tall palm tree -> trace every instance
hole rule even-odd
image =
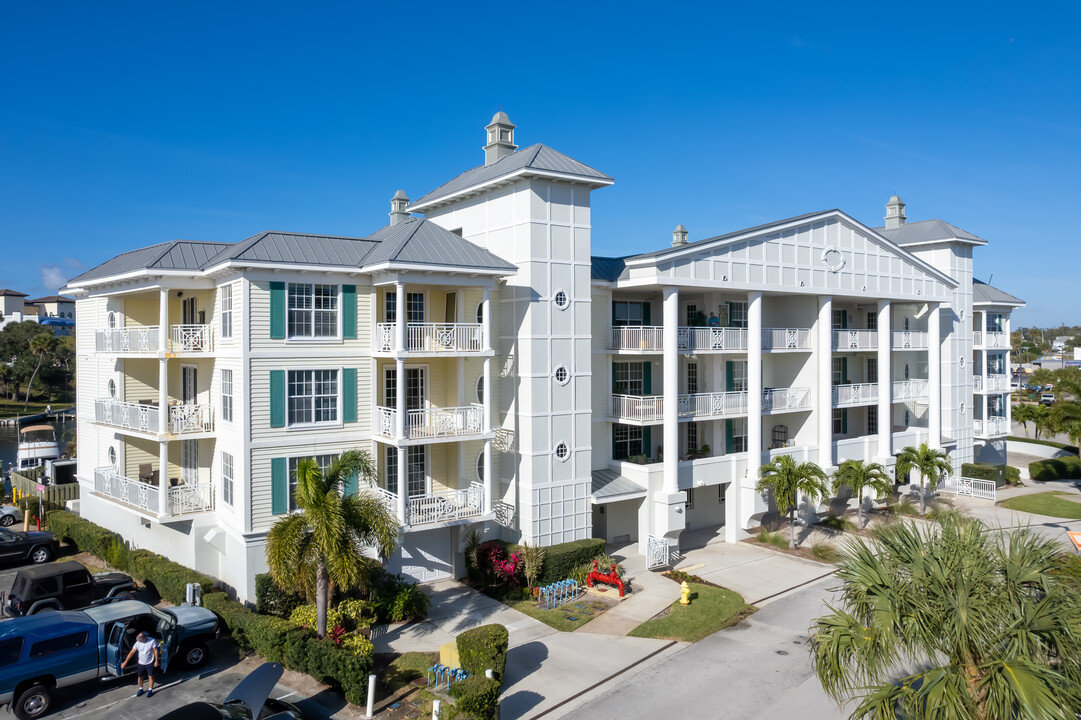
[[[325,637],[330,582],[343,589],[358,587],[367,581],[367,563],[362,555],[364,547],[375,547],[384,558],[395,549],[398,527],[397,518],[379,497],[369,493],[345,494],[341,490],[347,478],[358,477],[369,480],[375,476],[375,469],[367,452],[352,450],[344,453],[323,472],[312,458],[299,460],[296,470],[296,512],[281,519],[269,531],[266,543],[266,557],[271,577],[280,586],[315,596],[317,612],[317,632],[319,637]]]
[[[51,352],[55,344],[54,336],[48,333],[43,332],[35,335],[29,339],[29,348],[31,353],[37,357],[37,362],[34,370],[28,383],[24,403],[24,410],[26,410],[28,405],[32,386],[45,357]]]
[[[922,718],[996,720],[1001,718],[1073,720],[1081,707],[1081,608],[1068,578],[1058,572],[1060,546],[1025,529],[989,534],[979,522],[947,514],[937,529],[920,529],[912,522],[883,527],[873,544],[857,538],[843,550],[838,570],[840,601],[831,614],[813,621],[811,642],[815,671],[826,692],[839,702],[858,700],[851,718]]]
[[[881,498],[892,490],[893,484],[884,467],[878,463],[868,463],[861,460],[852,459],[842,462],[833,477],[833,493],[839,493],[843,488],[847,488],[858,498],[858,505],[859,527],[864,527],[863,499],[865,490],[873,491],[876,498]]]
[[[1013,420],[1020,423],[1027,438],[1028,435],[1028,423],[1032,421],[1035,425],[1036,415],[1035,408],[1044,406],[1041,406],[1022,402],[1012,406],[1012,416]],[[1039,430],[1037,427],[1036,431],[1038,440],[1038,434]]]
[[[932,494],[936,489],[938,481],[943,474],[949,474],[953,472],[953,468],[948,456],[945,452],[930,447],[924,442],[918,448],[906,447],[898,456],[896,463],[896,471],[899,477],[907,475],[912,471],[918,472],[920,476],[920,503],[921,515],[926,515],[925,494],[925,480]]]
[[[782,455],[759,468],[759,478],[756,488],[759,492],[769,491],[772,495],[779,511],[788,514],[790,526],[789,548],[795,548],[795,531],[794,514],[799,495],[804,495],[817,503],[826,498],[829,493],[826,473],[817,465],[812,462],[797,463],[789,455]]]

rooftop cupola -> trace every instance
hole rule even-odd
[[[485,165],[489,165],[505,157],[512,155],[518,147],[514,144],[514,131],[516,127],[509,119],[506,113],[499,111],[494,115],[490,124],[486,126],[487,136],[487,143],[484,147],[485,153]]]
[[[678,224],[673,232],[672,247],[679,247],[689,244],[688,235],[688,231],[682,224]]]
[[[399,189],[394,195],[391,200],[390,225],[396,225],[408,219],[411,215],[406,209],[410,201],[403,189]]]
[[[885,217],[885,229],[890,230],[899,228],[906,223],[905,209],[905,205],[897,195],[893,195],[886,205],[887,213]]]

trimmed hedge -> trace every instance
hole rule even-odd
[[[1032,480],[1044,482],[1065,479],[1081,479],[1081,458],[1074,456],[1050,459],[1034,462],[1029,465],[1029,473]]]
[[[256,607],[256,612],[260,614],[266,614],[284,618],[289,616],[295,608],[304,603],[303,599],[298,594],[282,589],[276,584],[268,573],[255,575]]]
[[[494,679],[490,679],[482,675],[472,675],[464,680],[452,685],[449,692],[456,702],[456,709],[467,717],[477,720],[497,720],[498,716],[499,698],[501,691],[501,683]]]
[[[1017,468],[1006,465],[995,465],[987,463],[963,463],[961,470],[962,476],[977,479],[994,481],[997,488],[1006,485],[1020,485],[1020,472]]]
[[[241,647],[252,651],[269,661],[282,663],[286,668],[309,675],[318,681],[341,691],[349,702],[362,707],[366,703],[367,677],[374,663],[371,655],[358,655],[328,639],[319,640],[312,629],[298,627],[283,619],[254,613],[241,604],[228,598],[224,593],[217,592],[204,596],[203,605],[218,615],[225,627]]]
[[[1017,436],[1008,436],[1006,440],[1010,441],[1030,443],[1053,447],[1077,454],[1079,451],[1078,447],[1055,441]]]
[[[456,643],[461,667],[471,675],[484,675],[486,669],[491,669],[496,679],[501,682],[504,673],[509,643],[509,633],[502,624],[489,624],[477,627],[459,634],[456,639]]]
[[[117,553],[113,549],[117,543],[123,543],[121,536],[67,511],[58,510],[47,513],[48,526],[58,537],[72,543],[81,551],[88,552],[98,557],[116,561],[117,569],[127,572],[144,584],[152,586],[161,597],[178,606],[186,600],[186,587],[188,583],[200,583],[204,596],[214,591],[214,580],[155,553],[140,549]]]
[[[543,586],[572,577],[575,568],[583,564],[588,563],[597,558],[604,557],[606,553],[606,541],[602,538],[592,538],[553,545],[545,548],[545,554],[542,571],[537,581],[538,585]]]

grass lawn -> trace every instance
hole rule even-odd
[[[47,406],[51,404],[42,402],[31,402],[24,411],[22,401],[0,400],[0,417],[13,417],[17,415],[27,415],[40,413],[45,411]],[[58,411],[67,407],[70,407],[71,403],[57,403],[53,405],[53,411]]]
[[[535,600],[508,600],[504,601],[507,606],[532,617],[544,623],[557,630],[567,632],[572,631],[584,625],[606,610],[608,606],[603,602],[591,599],[587,596],[554,609],[546,610],[540,608]]]
[[[1074,498],[1078,496],[1054,491],[1050,491],[1016,497],[1000,502],[1001,506],[1014,510],[1053,517],[1073,519],[1081,519],[1081,502],[1065,498]]]
[[[382,683],[390,692],[394,692],[418,678],[425,678],[427,672],[439,659],[439,654],[434,652],[407,652],[395,658],[387,666],[382,674]]]
[[[753,606],[747,605],[739,594],[731,590],[689,582],[691,604],[683,607],[678,600],[673,603],[667,616],[646,621],[630,632],[629,636],[696,642],[725,627],[735,624],[756,610]]]

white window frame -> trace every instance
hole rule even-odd
[[[832,425],[833,435],[836,436],[843,435],[844,423],[844,409],[838,408],[833,410],[832,421]]]
[[[726,312],[731,309],[730,317],[726,318],[729,327],[734,328],[748,328],[748,303],[745,301],[732,301],[726,305]]]
[[[342,413],[342,367],[334,368],[290,368],[286,370],[286,391],[285,395],[286,405],[286,426],[288,430],[333,427],[339,427],[343,426]],[[314,421],[315,413],[314,391],[315,379],[314,374],[320,372],[335,372],[336,395],[335,406],[336,420]],[[291,392],[291,377],[292,373],[312,373],[312,420],[307,422],[292,422],[291,417],[292,413],[291,400],[294,396]],[[318,397],[331,397],[328,395],[321,395]]]
[[[223,368],[221,371],[220,382],[221,410],[221,414],[223,422],[233,423],[234,414],[234,378],[232,369],[227,369]]]
[[[621,383],[627,386],[624,393],[616,393],[634,396],[643,396],[644,390],[644,370],[641,362],[618,361],[613,363],[612,371],[613,373],[614,389],[618,389]]]
[[[222,493],[222,502],[231,507],[234,505],[234,481],[233,477],[234,469],[234,461],[233,457],[230,453],[222,452],[221,457]]]
[[[613,327],[621,327],[644,326],[644,310],[646,303],[645,301],[625,300],[615,300],[613,303]],[[637,318],[632,310],[637,310]]]
[[[733,392],[747,392],[748,374],[748,362],[745,360],[734,360],[732,366],[733,371],[732,376],[732,382]]]
[[[317,283],[287,282],[286,287],[286,338],[291,341],[310,342],[340,341],[342,334],[341,328],[342,318],[341,285],[332,283]],[[317,312],[335,312],[334,335],[315,335]],[[316,286],[326,288],[335,288],[333,296],[335,306],[333,310],[315,309],[315,290]],[[299,287],[308,287],[311,292],[311,307],[292,309],[293,289]],[[308,321],[310,328],[310,334],[297,334],[293,332],[292,321],[292,315],[294,311],[299,312],[305,312],[309,314]]]
[[[397,465],[397,454],[398,448],[387,444],[384,454],[384,483],[387,490],[396,494],[400,493],[399,475]],[[410,480],[407,476],[407,498],[431,494],[430,456],[427,445],[413,445],[405,447],[407,470],[410,462],[410,453],[419,452],[423,458],[424,475],[423,480],[423,492],[410,494],[408,484]],[[394,475],[395,486],[392,490],[390,485],[391,475],[390,471],[393,464],[395,470]]]
[[[731,419],[732,427],[732,437],[733,453],[747,452],[748,444],[748,425],[747,418],[743,417],[739,417]]]
[[[223,339],[232,339],[233,335],[233,285],[231,283],[220,286],[219,290],[220,302],[221,309],[220,314],[220,337]]]
[[[644,447],[644,427],[614,423],[612,456],[615,461],[626,461],[631,457],[642,454],[648,455],[648,449]],[[627,453],[621,456],[617,449],[622,446],[626,447]],[[631,451],[636,445],[640,451],[636,453]]]

